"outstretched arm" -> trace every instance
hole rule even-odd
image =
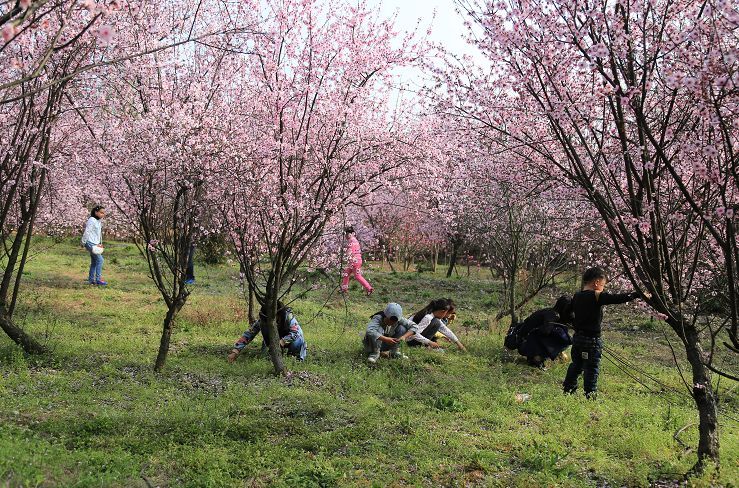
[[[623,304],[634,300],[640,297],[640,293],[636,292],[621,294],[613,294],[606,292],[602,292],[596,296],[599,305]]]
[[[261,330],[260,322],[257,319],[247,331],[245,331],[235,344],[228,357],[229,362],[234,362],[243,349],[258,335]]]
[[[290,332],[286,335],[280,339],[280,346],[284,347],[298,339],[300,335],[300,329],[297,320],[293,318],[290,327]]]
[[[447,339],[457,345],[458,349],[465,352],[467,351],[465,347],[451,329],[450,329],[445,325],[443,323],[439,329],[439,332],[444,335]]]

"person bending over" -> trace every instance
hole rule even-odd
[[[438,299],[431,302],[424,308],[418,311],[410,320],[418,324],[418,329],[412,339],[408,341],[408,346],[415,347],[425,346],[434,349],[442,349],[436,339],[438,333],[457,346],[460,350],[466,351],[465,347],[444,321],[446,320],[455,305],[451,300],[445,299]]]
[[[307,345],[301,328],[297,320],[293,314],[291,308],[285,306],[282,302],[278,302],[278,308],[276,318],[278,332],[280,339],[279,344],[285,354],[296,357],[299,360],[305,360],[307,353]],[[251,326],[236,342],[228,357],[229,362],[234,362],[246,346],[253,341],[256,336],[261,332],[262,323],[266,318],[266,311],[264,307],[260,310],[259,318]],[[263,341],[262,350],[267,348],[266,342]]]
[[[547,358],[553,360],[568,347],[573,343],[567,331],[566,324],[572,324],[571,300],[567,297],[563,296],[558,299],[553,307],[539,310],[533,313],[520,324],[516,332],[519,342],[517,349],[520,354],[526,357],[529,365],[542,368]]]

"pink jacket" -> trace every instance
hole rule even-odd
[[[362,261],[361,248],[359,242],[353,234],[348,237],[348,244],[347,251],[348,261],[350,265],[361,265]]]

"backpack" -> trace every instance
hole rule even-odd
[[[519,335],[520,330],[522,323],[512,323],[505,337],[504,341],[504,345],[507,349],[512,350],[516,350],[519,346],[521,341]]]

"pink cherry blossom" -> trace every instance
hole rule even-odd
[[[16,30],[15,26],[11,23],[7,23],[2,29],[2,35],[3,39],[6,43],[11,41],[10,40],[16,35]]]
[[[100,25],[97,30],[97,36],[100,40],[106,44],[108,44],[112,41],[113,35],[113,28],[109,25]]]

